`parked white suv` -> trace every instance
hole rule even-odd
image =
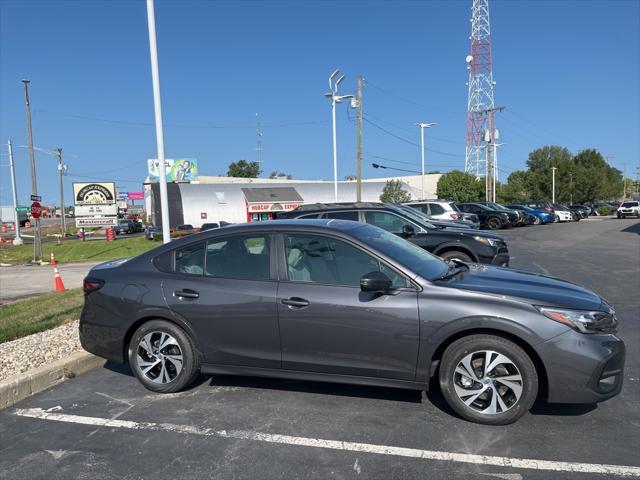
[[[640,218],[640,201],[624,201],[616,211],[617,218],[624,218],[628,216],[635,216]]]
[[[558,204],[553,204],[554,213],[556,217],[558,222],[565,222],[574,221],[573,215],[571,211]]]

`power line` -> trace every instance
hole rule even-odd
[[[68,174],[69,177],[82,179],[96,181],[116,182],[125,183],[132,183],[141,184],[145,182],[138,181],[120,179],[106,178],[100,178],[92,176],[78,175],[72,174]]]
[[[366,116],[370,117],[390,126],[403,131],[411,134],[415,134],[415,130],[410,130],[407,128],[402,127],[370,114],[363,114]],[[432,135],[429,135],[429,139],[433,139],[448,143],[460,145],[465,145],[465,143],[463,142],[448,139]]]
[[[129,125],[154,127],[154,123],[132,121],[115,119],[110,119],[74,114],[39,109],[33,111],[35,112],[92,121],[108,123]],[[166,124],[165,126],[173,128],[196,129],[256,129],[255,125],[192,125]],[[263,128],[279,128],[312,125],[327,124],[327,120],[320,120],[316,121],[310,121],[283,123],[269,124],[260,126]]]
[[[397,94],[379,86],[370,82],[369,80],[365,80],[366,84],[371,87],[383,93],[410,104],[429,110],[434,110],[443,112],[454,115],[459,115],[467,113],[465,112],[457,112],[436,107],[432,106],[428,106],[419,102]]]

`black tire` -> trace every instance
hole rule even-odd
[[[149,390],[159,393],[174,393],[180,391],[192,383],[199,372],[200,364],[199,355],[190,337],[185,333],[183,329],[172,323],[162,320],[153,320],[145,323],[139,327],[133,335],[128,347],[128,358],[131,369],[140,382]],[[141,355],[145,354],[144,350],[139,345],[145,336],[151,334],[153,339],[156,335],[160,335],[164,333],[172,337],[177,342],[168,346],[162,351],[172,353],[177,358],[175,347],[177,346],[182,357],[181,369],[177,373],[170,381],[162,383],[156,383],[148,376],[142,372],[138,359],[143,359],[138,353],[140,349]],[[163,360],[160,364],[164,363],[167,367],[167,371],[172,367],[177,370],[174,362]],[[153,362],[156,358],[148,361]]]
[[[486,223],[488,228],[491,230],[496,230],[501,228],[502,227],[502,223],[500,219],[496,217],[491,217],[489,218],[488,218]]]
[[[524,350],[514,343],[504,338],[492,335],[478,334],[461,338],[448,346],[444,353],[439,366],[439,381],[442,393],[449,406],[459,415],[469,421],[489,425],[506,425],[514,422],[526,413],[532,406],[536,398],[538,390],[538,377],[536,369],[530,358]],[[514,390],[506,389],[502,383],[491,380],[491,373],[504,366],[500,365],[491,370],[488,377],[483,374],[485,380],[481,380],[476,384],[485,388],[491,400],[487,400],[490,404],[496,391],[494,387],[486,387],[487,382],[504,389],[506,397],[499,397],[507,402],[514,401],[506,410],[495,413],[482,413],[478,410],[485,407],[482,397],[470,402],[471,406],[466,405],[456,392],[456,384],[459,390],[463,385],[454,383],[463,378],[468,381],[476,382],[470,377],[462,377],[457,369],[461,361],[469,355],[479,351],[477,359],[483,360],[482,354],[485,350],[503,355],[509,359],[511,363],[505,365],[514,367],[521,378],[521,392],[518,399]],[[468,401],[474,395],[469,395]],[[491,356],[495,359],[500,357]]]
[[[465,262],[469,263],[473,263],[474,261],[469,255],[463,252],[456,250],[453,250],[442,253],[444,254],[439,255],[441,259],[448,262],[453,259],[456,259]]]

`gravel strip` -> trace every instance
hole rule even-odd
[[[78,331],[79,319],[65,325],[0,344],[0,381],[70,355],[83,349],[80,344]]]

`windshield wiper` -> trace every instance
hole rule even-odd
[[[456,259],[452,259],[449,269],[444,275],[439,278],[441,280],[445,280],[456,276],[461,273],[469,270],[469,266],[465,263],[461,261]]]

